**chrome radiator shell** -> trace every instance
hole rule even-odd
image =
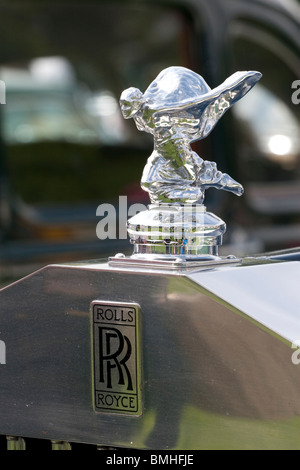
[[[300,403],[299,399],[300,369],[292,360],[291,342],[300,337],[300,308],[296,286],[300,271],[300,262],[287,262],[247,266],[204,267],[187,270],[112,267],[106,262],[95,261],[70,265],[50,265],[0,291],[0,317],[1,337],[6,343],[6,364],[0,365],[0,434],[140,449],[283,448],[299,448]],[[138,304],[140,308],[140,344],[142,413],[137,417],[120,413],[96,412],[93,406],[93,353],[91,327],[91,304],[95,301]],[[285,290],[279,289],[281,278],[285,279]]]

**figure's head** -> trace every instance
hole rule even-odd
[[[122,92],[120,99],[120,104],[122,113],[125,119],[128,119],[134,117],[141,107],[144,101],[143,98],[143,94],[138,88],[130,87]]]

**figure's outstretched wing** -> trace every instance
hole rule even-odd
[[[177,100],[173,99],[173,105],[170,95],[172,93],[167,93],[164,100],[156,102],[157,96],[148,94],[148,99],[152,101],[150,106],[154,112],[153,117],[159,122],[163,116],[168,116],[171,121],[181,122],[183,126],[185,122],[194,127],[189,133],[191,142],[204,138],[208,135],[225,112],[237,101],[247,94],[261,77],[261,73],[254,71],[249,71],[245,72],[236,72],[228,78],[220,85],[212,90],[208,90],[203,94],[198,95],[195,93],[192,97],[191,93],[187,95],[183,95],[181,101],[176,94]]]

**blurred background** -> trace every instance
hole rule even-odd
[[[201,74],[213,89],[237,70],[259,70],[264,76],[253,90],[225,114],[209,137],[194,144],[194,150],[205,159],[217,162],[218,168],[228,173],[245,186],[245,194],[240,199],[230,193],[212,189],[206,192],[206,207],[228,223],[221,254],[245,255],[300,246],[300,106],[292,101],[293,83],[300,78],[300,4],[298,0],[245,0],[109,1],[41,1],[19,2],[11,0],[0,2],[0,78],[5,84],[5,94],[0,103],[0,277],[2,285],[27,274],[48,263],[106,257],[121,251],[127,255],[133,252],[127,239],[99,240],[96,235],[97,207],[104,202],[114,204],[118,216],[119,195],[128,196],[128,204],[149,202],[148,195],[140,189],[141,173],[153,146],[152,137],[137,130],[132,120],[124,121],[118,104],[120,93],[131,85],[144,91],[161,70],[172,65],[186,66]]]

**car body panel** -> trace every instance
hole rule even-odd
[[[278,262],[248,267],[208,268],[189,272],[148,269],[119,269],[98,261],[71,265],[50,265],[0,291],[1,317],[1,332],[6,344],[7,363],[3,368],[0,395],[1,418],[0,433],[49,440],[61,440],[130,449],[204,449],[209,448],[244,449],[299,448],[298,428],[300,409],[298,395],[300,377],[298,367],[293,362],[291,344],[300,334],[299,304],[295,277],[299,271],[299,262]],[[140,305],[142,382],[142,414],[134,416],[106,411],[97,413],[93,407],[93,352],[91,328],[91,305],[93,301]],[[283,280],[289,285],[288,300],[283,289],[275,289]]]

